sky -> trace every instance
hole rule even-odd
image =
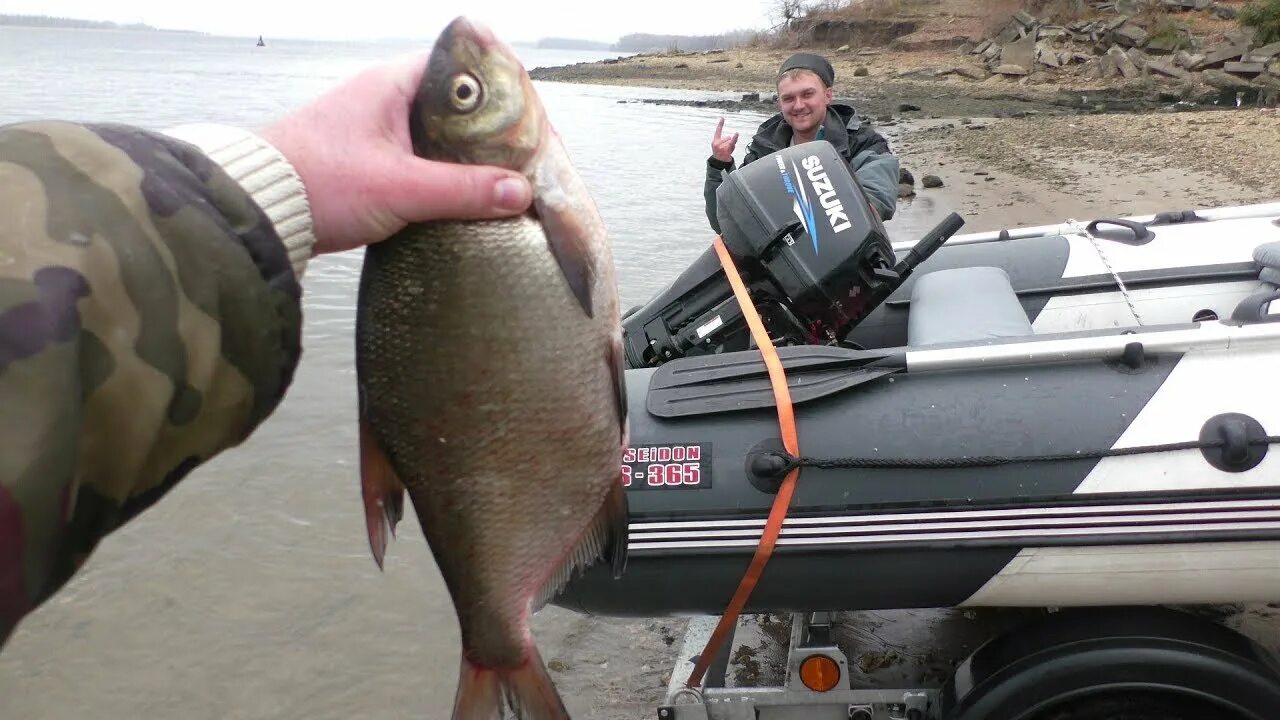
[[[530,41],[549,36],[568,37],[610,42],[632,32],[690,35],[716,34],[737,29],[757,29],[771,25],[771,10],[779,0],[623,0],[343,0],[212,0],[188,2],[181,0],[0,0],[0,14],[32,14],[126,23],[141,22],[158,28],[192,30],[228,35],[351,40],[388,38],[431,39],[459,13],[488,24],[499,36],[511,42]]]

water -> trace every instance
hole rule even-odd
[[[304,281],[304,356],[289,394],[280,409],[247,442],[204,465],[154,508],[105,541],[74,582],[23,623],[0,657],[0,716],[7,718],[331,718],[447,717],[457,677],[457,627],[448,598],[411,512],[389,552],[386,573],[379,573],[368,552],[358,486],[353,355],[353,326],[360,251],[314,259]],[[422,48],[406,43],[347,44],[279,40],[259,49],[248,39],[137,33],[0,28],[0,123],[39,118],[125,122],[154,129],[192,120],[259,127],[371,63]],[[618,103],[633,96],[687,98],[695,93],[539,83],[538,88],[574,162],[595,196],[614,243],[623,307],[643,302],[707,247],[711,235],[702,208],[701,182],[717,113],[695,108]],[[561,688],[580,717],[597,717],[602,671],[661,689],[665,647],[638,642],[634,624],[582,619],[551,609],[536,618],[535,628],[549,661],[557,649],[589,651],[592,677],[566,677]],[[528,66],[604,58],[605,53],[518,50]],[[889,225],[896,234],[915,235],[939,213],[921,205]],[[732,115],[731,123],[746,135],[764,116]],[[648,717],[640,697],[631,717]]]

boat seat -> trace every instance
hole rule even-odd
[[[908,322],[908,346],[917,346],[1032,335],[1033,330],[1027,315],[1012,287],[1008,274],[1001,267],[977,266],[934,271],[918,277],[912,289]]]
[[[1259,278],[1261,282],[1258,290],[1242,300],[1232,313],[1231,319],[1242,322],[1273,322],[1280,321],[1280,286],[1280,241],[1262,244],[1256,247],[1253,253],[1253,259],[1260,267]]]

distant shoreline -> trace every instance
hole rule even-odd
[[[0,27],[9,28],[85,30],[105,30],[114,31],[204,35],[209,33],[191,30],[157,28],[141,23],[119,23],[107,21],[95,21],[47,16],[0,14]]]

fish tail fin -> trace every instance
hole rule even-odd
[[[502,683],[507,702],[518,720],[570,720],[570,717],[542,659],[534,645],[530,643],[527,649],[527,659],[523,666],[504,675]]]
[[[461,664],[460,677],[451,720],[502,720],[503,715],[502,708],[501,686],[498,672],[484,668],[468,660],[464,655]]]
[[[500,720],[504,717],[503,708],[509,706],[517,720],[571,720],[569,715],[536,648],[530,643],[525,663],[513,671],[498,671],[485,668],[464,657],[461,664],[460,680],[451,720]]]
[[[371,550],[378,567],[382,569],[385,552],[389,542],[389,536],[394,537],[396,525],[402,519],[405,489],[391,465],[389,460],[374,436],[367,420],[361,416],[359,431],[359,446],[362,492],[365,510],[367,531]]]

